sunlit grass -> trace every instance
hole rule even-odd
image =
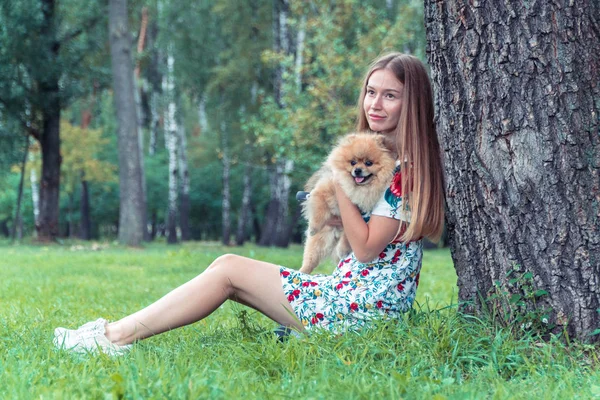
[[[286,250],[255,247],[226,248],[214,243],[192,243],[175,246],[153,244],[141,249],[128,249],[114,245],[94,251],[89,243],[67,243],[61,246],[0,246],[0,398],[233,398],[432,398],[475,399],[600,398],[600,377],[595,349],[582,345],[564,346],[558,338],[545,343],[529,338],[515,338],[508,331],[493,327],[483,321],[456,313],[456,277],[448,250],[427,251],[425,255],[415,310],[398,323],[376,326],[359,334],[339,336],[316,334],[302,340],[290,339],[284,344],[277,342],[271,332],[276,324],[254,311],[235,304],[226,304],[205,321],[140,342],[128,356],[114,359],[103,356],[76,356],[52,350],[51,340],[54,327],[61,325],[73,327],[98,317],[116,319],[143,307],[199,273],[221,254],[231,252],[296,268],[300,267],[302,250],[298,245]],[[318,272],[327,272],[332,266],[321,265]]]

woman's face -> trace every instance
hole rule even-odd
[[[363,103],[363,107],[367,121],[371,130],[376,132],[385,133],[393,132],[398,124],[400,116],[402,103],[402,97],[404,85],[398,80],[393,72],[387,69],[381,69],[373,72],[369,78],[367,84],[365,97]]]

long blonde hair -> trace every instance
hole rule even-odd
[[[444,194],[443,173],[440,150],[434,122],[433,94],[430,81],[425,67],[419,59],[413,56],[400,53],[390,53],[379,58],[372,63],[365,77],[358,103],[358,112],[357,131],[370,131],[363,106],[368,80],[374,71],[384,69],[391,71],[404,86],[400,119],[395,131],[396,148],[399,159],[404,161],[401,165],[402,204],[403,210],[410,210],[411,219],[407,227],[402,222],[398,232],[404,231],[399,239],[406,242],[426,237],[436,243],[443,233],[444,219]]]

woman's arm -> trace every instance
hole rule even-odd
[[[394,238],[397,233],[400,221],[382,216],[372,215],[368,224],[364,222],[358,208],[349,199],[343,190],[336,183],[336,198],[339,206],[344,232],[356,257],[359,262],[368,262],[377,257]]]

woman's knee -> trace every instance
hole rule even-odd
[[[213,271],[217,270],[221,271],[226,270],[239,264],[240,256],[233,254],[224,254],[215,259],[207,269]]]

